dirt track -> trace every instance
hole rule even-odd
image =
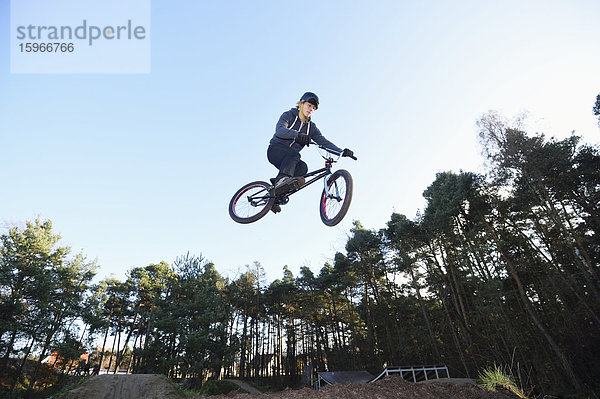
[[[184,397],[163,375],[151,374],[137,374],[135,375],[101,375],[92,377],[79,387],[68,392],[64,397],[66,399],[183,399]]]
[[[230,395],[221,395],[210,397],[214,399],[322,399],[442,399],[513,399],[518,397],[488,391],[471,383],[459,384],[446,381],[442,382],[433,382],[425,384],[409,382],[395,376],[384,378],[372,384],[363,383],[327,386],[318,391],[308,388],[304,388],[300,390],[286,390],[281,392],[256,395],[241,393]]]
[[[258,398],[265,399],[370,399],[511,399],[516,397],[488,391],[469,383],[461,385],[447,382],[434,382],[427,384],[417,384],[403,380],[398,377],[387,377],[372,384],[361,383],[357,384],[327,386],[318,391],[308,388],[256,395],[241,393],[230,395],[220,395],[210,397],[216,399],[223,399],[227,398],[244,399]],[[183,395],[162,375],[139,374],[135,375],[104,375],[92,377],[79,387],[68,392],[63,398],[68,399],[184,399]]]

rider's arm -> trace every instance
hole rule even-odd
[[[293,113],[291,111],[287,111],[282,114],[276,125],[275,137],[286,140],[292,140],[296,138],[298,134],[298,131],[290,128],[293,123],[295,118]]]
[[[311,139],[315,141],[318,144],[326,148],[334,150],[341,153],[343,150],[325,138],[315,124],[311,122],[310,131],[310,135]]]

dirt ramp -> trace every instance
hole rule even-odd
[[[101,375],[92,377],[80,386],[68,392],[63,398],[68,399],[183,399],[184,395],[179,392],[167,379],[164,375],[152,374],[133,374],[131,375]]]
[[[398,376],[383,377],[374,383],[338,384],[326,386],[318,391],[307,388],[299,390],[287,390],[276,393],[268,393],[261,395],[253,395],[242,393],[231,395],[220,395],[211,397],[211,399],[342,399],[513,399],[513,396],[509,396],[496,392],[489,392],[478,386],[473,385],[469,380],[464,384],[451,383],[447,381],[427,384],[420,384],[406,381]]]

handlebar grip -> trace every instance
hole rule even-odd
[[[357,160],[357,157],[353,155],[349,157],[352,158],[350,159]]]

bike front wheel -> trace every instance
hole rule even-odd
[[[275,198],[269,191],[271,185],[262,181],[257,181],[245,185],[234,194],[229,204],[229,213],[231,218],[236,222],[244,224],[255,222],[267,214],[273,205]]]
[[[349,208],[351,202],[353,190],[353,181],[349,172],[345,170],[341,169],[336,171],[328,178],[327,187],[328,194],[324,188],[320,201],[319,208],[321,219],[324,224],[328,226],[335,226],[344,218]]]

